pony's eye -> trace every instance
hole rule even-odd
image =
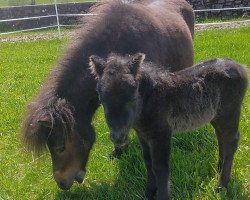
[[[64,145],[62,146],[55,147],[55,151],[58,153],[61,153],[65,151],[65,146]]]

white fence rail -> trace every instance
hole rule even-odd
[[[66,25],[60,24],[59,17],[75,17],[86,16],[97,15],[88,13],[84,14],[59,14],[57,9],[57,5],[55,2],[55,14],[53,15],[40,16],[30,17],[17,18],[13,19],[8,19],[0,20],[0,24],[1,22],[5,22],[20,21],[24,20],[39,19],[46,18],[55,17],[56,19],[57,24],[53,25],[35,28],[30,29],[20,30],[15,31],[7,32],[0,33],[0,37],[2,35],[12,34],[15,33],[26,32],[30,31],[46,29],[53,28],[57,27],[58,35],[59,38],[61,38],[61,34],[60,27],[65,27],[78,26],[76,25]],[[237,7],[235,8],[228,8],[210,9],[206,9],[194,10],[195,13],[204,12],[223,11],[237,10],[241,10],[245,11],[250,10],[250,7]],[[228,23],[228,24],[231,23],[239,22],[240,21],[235,21],[233,22],[226,22],[212,23],[196,24],[196,26],[216,25]],[[250,22],[250,20],[246,20],[242,22]]]
[[[38,16],[32,17],[26,17],[22,18],[8,19],[0,20],[0,22],[4,22],[19,21],[23,20],[36,19],[44,18],[55,17],[68,17],[83,16],[88,16],[97,15],[95,14],[89,14],[85,13],[87,14],[61,14],[55,15],[57,14],[53,15]]]

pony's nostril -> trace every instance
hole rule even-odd
[[[63,178],[61,175],[60,171],[57,171],[53,173],[54,177],[54,178],[59,188],[63,190],[67,190],[70,189],[71,185],[72,186],[73,183],[74,182],[68,179]]]
[[[83,178],[79,177],[75,177],[75,179],[79,184],[83,182]]]
[[[79,184],[82,183],[85,177],[85,173],[87,172],[81,170],[79,173],[78,171],[78,173],[75,178],[75,179]]]

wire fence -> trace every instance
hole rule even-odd
[[[19,30],[12,31],[0,33],[0,36],[10,34],[24,32],[39,30],[53,28],[57,28],[58,37],[61,38],[61,27],[72,27],[77,26],[76,24],[72,25],[69,25],[61,24],[59,19],[61,18],[59,17],[78,17],[95,15],[97,14],[84,13],[86,14],[62,14],[58,13],[57,5],[56,0],[54,4],[55,14],[51,15],[37,16],[31,17],[27,17],[11,19],[6,19],[0,20],[0,23],[5,22],[10,22],[28,20],[37,19],[50,18],[52,17],[56,19],[56,24],[52,25],[39,27],[35,28]],[[235,8],[226,8],[210,9],[206,9],[194,10],[195,13],[206,12],[224,11],[237,10],[241,10],[246,11],[250,10],[250,7],[237,7]],[[209,23],[202,23],[196,24],[196,26],[200,26],[215,25],[224,24],[228,23],[228,24],[237,22],[241,22],[243,21],[235,21],[231,22],[227,22]],[[250,20],[244,20],[243,22],[250,22]]]

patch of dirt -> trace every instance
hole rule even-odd
[[[5,35],[1,37],[0,35],[0,42],[3,43],[9,43],[22,42],[26,42],[40,40],[46,40],[59,39],[58,33],[56,32],[54,33],[47,33],[29,34],[25,35],[25,33],[21,33],[23,34],[20,36]],[[72,33],[71,32],[67,32],[65,33],[61,33],[61,37],[71,37]]]
[[[214,29],[219,29],[234,28],[238,28],[246,26],[250,26],[250,20],[244,20],[246,21],[230,22],[214,23],[201,24],[197,24],[195,25],[195,29],[196,31],[200,31]]]

